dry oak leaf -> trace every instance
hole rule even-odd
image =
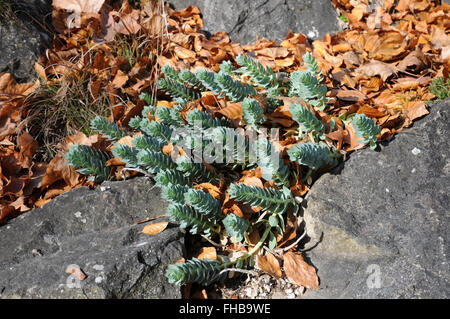
[[[275,62],[277,66],[281,68],[284,67],[288,67],[294,64],[295,62],[295,57],[293,56],[282,59],[276,59]]]
[[[116,88],[121,88],[125,85],[129,78],[125,73],[120,70],[119,69],[117,73],[115,76],[113,81],[112,82],[113,87]]]
[[[25,168],[31,167],[30,166],[32,162],[32,159],[35,154],[39,149],[40,148],[38,143],[29,133],[25,132],[24,132],[19,136],[18,140],[18,144],[20,148],[20,153],[19,155],[22,160],[22,166]]]
[[[396,90],[404,92],[405,91],[419,88],[419,86],[425,87],[426,86],[432,81],[432,77],[424,76],[426,77],[415,78],[411,77],[407,77],[398,79],[396,83],[393,85],[393,89]]]
[[[222,193],[218,187],[210,183],[202,183],[194,186],[194,189],[198,190],[200,189],[203,191],[208,193],[216,199],[220,198],[220,197]]]
[[[118,33],[127,35],[130,34],[136,34],[141,28],[140,24],[139,23],[140,14],[138,10],[132,10],[131,12],[126,14],[122,13],[119,14],[112,12],[109,14],[113,16],[118,16],[120,17],[119,22],[115,23],[114,26],[114,30]]]
[[[46,81],[47,81],[47,77],[46,74],[45,69],[42,65],[37,62],[35,62],[34,67],[35,70],[40,77]]]
[[[259,55],[268,57],[273,59],[284,58],[288,56],[289,55],[289,51],[287,48],[283,47],[273,47],[269,48],[265,48],[260,50],[255,51],[256,55]]]
[[[368,6],[364,4],[360,3],[354,7],[351,12],[351,13],[359,22],[363,17],[366,12],[367,12]]]
[[[386,32],[370,32],[364,36],[365,39],[365,43],[364,47],[365,51],[369,53],[369,58],[382,61],[389,61],[405,53],[407,44],[407,39],[400,32],[396,31],[390,31]]]
[[[282,241],[276,246],[281,247],[291,240],[295,240],[297,237],[297,230],[299,226],[299,221],[297,217],[291,212],[293,211],[289,211],[287,215],[285,232],[284,232],[282,240]]]
[[[368,97],[364,95],[364,94],[357,90],[352,90],[338,89],[337,91],[337,95],[338,99],[345,101],[352,102],[356,102],[360,100],[364,100]]]
[[[260,235],[258,230],[256,229],[255,229],[249,234],[244,234],[244,236],[245,236],[249,246],[248,247],[248,251],[252,250],[250,249],[257,245],[260,240]],[[257,254],[259,250],[259,249],[254,253]]]
[[[361,80],[359,84],[361,85],[361,89],[362,93],[366,94],[366,95],[371,93],[373,92],[377,93],[383,85],[383,81],[381,78],[377,77],[373,77],[369,79],[371,80]]]
[[[52,159],[48,165],[46,170],[46,174],[43,178],[41,183],[41,187],[44,188],[49,186],[60,180],[64,180],[65,183],[71,186],[75,186],[79,184],[79,180],[80,174],[75,171],[72,166],[68,166],[64,156],[64,152],[58,152],[56,156]]]
[[[352,64],[352,65],[359,66],[361,63],[361,59],[357,53],[353,51],[350,51],[343,54],[342,57],[345,63]]]
[[[216,112],[223,115],[229,119],[232,120],[242,119],[243,112],[242,107],[240,103],[227,103],[227,106],[217,111]]]
[[[428,0],[399,0],[398,5],[397,3],[396,10],[399,11],[405,11],[409,10],[412,12],[425,10],[429,5],[430,4]]]
[[[77,13],[82,13],[80,12],[89,13],[98,13],[102,6],[105,1],[103,0],[53,0],[53,7],[70,11]]]
[[[318,290],[319,288],[319,281],[314,267],[306,263],[301,253],[289,251],[283,254],[283,265],[284,271],[286,275],[293,283],[306,287],[306,288]]]
[[[16,209],[12,206],[2,206],[4,205],[0,206],[0,222],[2,222],[9,218],[16,216],[17,216],[17,213],[15,213]]]
[[[394,128],[399,125],[403,121],[402,117],[400,113],[395,113],[395,115],[388,115],[384,117],[379,119],[379,121],[378,125],[383,128],[387,128],[390,129]]]
[[[429,112],[426,107],[425,103],[422,101],[417,101],[413,102],[410,102],[405,106],[403,110],[403,114],[410,120],[412,121],[421,117],[425,115],[429,114]]]
[[[450,45],[447,46],[442,48],[441,53],[441,61],[447,65],[447,66],[450,65]]]
[[[293,33],[292,30],[289,30],[288,34],[285,39],[285,40],[281,42],[279,46],[288,48],[293,49],[297,48],[297,45],[299,45],[307,43],[307,38],[304,34],[298,33]]]
[[[432,32],[432,39],[431,41],[434,46],[438,48],[442,48],[450,45],[450,35],[444,30],[435,26]]]
[[[58,186],[53,185],[45,194],[43,198],[43,200],[52,199],[56,197],[57,196],[69,191],[74,188],[74,187],[60,183],[55,185],[57,185]],[[86,181],[85,186],[89,186],[93,187],[94,186],[93,182],[87,182]]]
[[[381,79],[385,82],[387,78],[396,73],[396,68],[390,65],[380,61],[373,61],[361,66],[355,70],[355,72],[357,76],[369,78],[377,75],[381,77]]]
[[[18,198],[16,200],[9,205],[13,207],[14,207],[15,210],[19,212],[25,212],[30,210],[31,209],[24,204],[25,200],[26,199],[22,196]]]
[[[193,51],[180,46],[175,45],[173,48],[174,51],[177,56],[181,59],[194,59],[196,56],[196,52]]]
[[[363,113],[367,116],[373,118],[379,118],[387,115],[386,114],[386,113],[381,111],[376,108],[371,107],[366,105],[363,106],[359,108],[358,113]]]
[[[257,264],[259,268],[273,277],[278,279],[282,277],[282,273],[279,260],[273,255],[270,253],[266,253],[266,255],[258,255],[257,258]]]
[[[158,222],[160,223],[155,223],[145,226],[141,232],[145,234],[153,236],[158,234],[165,230],[167,228],[168,222]]]
[[[278,114],[283,115],[289,118],[292,118],[292,114],[290,112],[290,108],[292,104],[299,104],[306,108],[311,112],[315,113],[314,108],[299,97],[275,97],[278,99],[282,101],[283,101],[283,105],[282,105],[276,109],[273,113],[277,113]]]
[[[158,14],[154,14],[149,20],[142,23],[150,35],[156,36],[162,34],[164,31],[166,26],[164,17]],[[177,34],[181,34],[183,33],[179,33]]]
[[[344,142],[348,144],[349,144],[349,146],[344,148],[345,151],[349,151],[356,150],[363,148],[365,145],[364,143],[360,143],[360,139],[356,134],[352,125],[351,123],[344,131]]]
[[[34,92],[40,85],[39,80],[34,81],[36,82],[22,83],[17,83],[13,76],[9,73],[0,73],[0,92],[4,95],[19,95],[26,96]]]
[[[405,71],[409,68],[416,72],[420,71],[426,67],[429,63],[428,59],[421,50],[416,50],[411,52],[401,61],[396,66],[397,70]]]
[[[132,145],[133,137],[129,136],[124,136],[126,137],[123,137],[116,142],[121,145],[125,145],[131,148],[133,147]]]
[[[7,195],[16,196],[20,196],[23,194],[23,190],[26,185],[29,181],[29,177],[17,177],[11,176],[11,177],[7,184],[2,187],[2,196],[9,196]]]
[[[263,184],[260,178],[253,176],[244,176],[244,177],[240,179],[240,182],[248,186],[256,186],[262,188],[264,188]]]
[[[99,135],[92,135],[88,136],[83,133],[79,131],[78,130],[75,134],[70,136],[66,137],[65,142],[64,144],[60,145],[62,150],[66,152],[67,152],[72,145],[76,143],[77,144],[91,146],[97,145],[100,141]]]
[[[217,255],[216,248],[212,247],[202,247],[198,253],[196,257],[196,258],[201,259],[210,259],[214,260],[217,259]]]
[[[383,107],[389,109],[402,108],[402,97],[404,100],[404,92],[403,94],[402,92],[400,97],[399,94],[394,94],[396,93],[391,90],[387,89],[383,91],[382,91],[380,95],[374,99],[374,105],[376,106]]]

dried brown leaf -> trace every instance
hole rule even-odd
[[[112,82],[113,87],[116,88],[121,88],[125,85],[129,78],[125,73],[120,70],[118,70],[118,71]]]
[[[85,13],[98,13],[102,6],[105,1],[103,0],[53,0],[53,7],[73,12],[80,13],[84,12]]]
[[[258,255],[257,258],[257,264],[260,269],[265,272],[277,279],[281,278],[282,277],[282,273],[279,260],[273,255],[272,254],[267,252],[266,255]]]
[[[27,132],[23,132],[19,137],[18,140],[18,144],[20,148],[20,151],[19,156],[21,159],[21,163],[22,167],[26,168],[30,167],[31,163],[32,163],[32,159],[35,154],[39,149],[39,145],[37,141]]]
[[[227,106],[217,111],[217,113],[224,115],[226,117],[231,120],[237,120],[242,118],[243,112],[242,107],[240,103],[227,103]]]
[[[371,62],[366,64],[356,69],[355,72],[357,76],[368,78],[375,76],[380,76],[383,81],[385,81],[392,75],[396,73],[396,70],[393,66],[380,61],[373,61]]]
[[[217,259],[217,255],[216,248],[214,247],[202,247],[198,253],[196,257],[196,258],[201,259],[213,259],[213,260]]]
[[[160,233],[166,229],[168,225],[168,222],[158,222],[160,223],[155,223],[145,226],[141,232],[152,236],[156,235]]]
[[[411,102],[407,104],[403,110],[403,113],[408,119],[412,121],[421,117],[425,115],[429,114],[429,111],[427,110],[426,105],[423,101],[418,101],[414,102]]]
[[[311,289],[319,290],[319,283],[315,268],[312,266],[306,263],[301,253],[289,251],[283,254],[283,266],[286,276],[294,283],[305,287]]]
[[[423,52],[419,50],[415,50],[407,55],[404,59],[397,64],[396,68],[401,71],[405,71],[408,69],[410,69],[415,72],[418,72],[425,68],[426,68],[429,63],[428,59],[424,54]]]

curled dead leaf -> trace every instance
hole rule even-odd
[[[168,222],[158,222],[160,223],[155,223],[145,226],[141,232],[152,236],[156,235],[160,233],[166,229],[168,225]]]
[[[240,119],[242,118],[243,111],[240,103],[228,103],[227,106],[216,112],[223,115],[226,117],[231,120]]]
[[[53,7],[79,13],[83,12],[86,13],[98,13],[102,6],[105,1],[103,0],[53,0]]]
[[[347,90],[339,89],[336,96],[341,100],[345,101],[354,102],[365,100],[367,97],[359,91],[357,90]]]
[[[248,186],[256,186],[264,189],[263,184],[260,178],[253,176],[245,176],[239,181]]]
[[[319,281],[314,267],[305,262],[304,258],[300,252],[293,252],[289,251],[283,254],[283,265],[284,271],[287,277],[294,283],[305,287],[311,289],[319,290]]]
[[[355,72],[357,76],[369,78],[375,76],[380,76],[383,81],[385,81],[392,75],[396,73],[396,69],[393,66],[383,62],[379,61],[373,61],[371,62],[366,64],[356,69]]]
[[[429,114],[429,112],[426,107],[425,103],[422,101],[417,101],[415,102],[411,102],[407,104],[403,110],[403,114],[410,120],[412,121],[421,117],[425,115]]]
[[[23,132],[19,137],[20,154],[19,155],[22,161],[22,167],[29,168],[32,162],[32,159],[35,154],[39,149],[39,145],[37,141],[27,132]]]
[[[203,191],[208,193],[212,196],[217,199],[220,198],[220,197],[222,193],[218,187],[210,183],[202,183],[194,186],[193,188],[197,190],[203,190]]]
[[[360,143],[360,139],[356,134],[352,125],[351,124],[343,131],[344,137],[344,142],[350,145],[344,148],[345,151],[349,151],[356,150],[363,148],[365,145],[364,143]]]
[[[382,61],[389,61],[402,55],[406,51],[407,45],[407,40],[405,36],[401,33],[395,30],[382,32],[375,31],[364,34],[365,42],[364,50],[368,52],[369,58]]]
[[[177,56],[181,59],[194,59],[196,56],[196,52],[193,51],[180,46],[174,46],[174,51]]]
[[[273,255],[270,253],[266,253],[266,255],[258,255],[257,258],[257,264],[259,268],[273,277],[278,279],[282,277],[282,273],[279,260]]]
[[[255,51],[256,55],[259,55],[268,57],[274,59],[280,58],[284,58],[288,56],[289,52],[289,51],[287,48],[283,47],[273,47],[269,48],[266,48]]]
[[[196,257],[196,258],[201,259],[213,259],[213,260],[217,259],[217,255],[216,248],[212,247],[202,247],[198,253]]]
[[[113,81],[112,82],[113,87],[116,88],[122,88],[128,80],[130,78],[125,73],[120,70],[119,69]]]
[[[397,64],[396,68],[401,71],[405,71],[408,69],[410,69],[415,72],[421,71],[423,69],[429,64],[429,60],[428,59],[422,51],[418,49],[410,53],[401,61]]]

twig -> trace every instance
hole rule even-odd
[[[272,250],[267,247],[268,246],[263,246],[263,249],[272,254],[276,256],[281,259],[282,259],[282,254],[281,256],[278,252],[282,249],[274,249]]]
[[[216,247],[217,247],[221,248],[223,246],[213,241],[207,237],[203,235],[200,236],[203,238]]]
[[[306,229],[301,236],[292,244],[287,247],[283,248],[282,249],[283,252],[287,251],[296,245],[303,239],[306,234]]]
[[[219,272],[220,273],[216,276],[219,276],[224,273],[230,271],[242,273],[250,275],[257,276],[258,274],[258,272],[252,270],[248,270],[237,268],[226,268]]]
[[[135,224],[139,224],[146,223],[150,221],[157,220],[155,219],[164,218],[168,216],[164,214],[165,215],[161,215],[154,217],[150,217],[144,220],[139,221],[135,222]]]
[[[258,219],[258,221],[264,218],[267,213],[267,211],[266,211],[262,213]]]

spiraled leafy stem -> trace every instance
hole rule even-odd
[[[173,283],[181,285],[192,282],[196,282],[205,286],[206,286],[218,280],[226,278],[225,274],[227,270],[235,265],[238,265],[255,254],[261,247],[271,232],[271,227],[268,225],[259,242],[245,255],[240,257],[233,261],[221,262],[218,260],[213,260],[205,259],[201,260],[194,258],[185,262],[169,265],[165,275],[168,277],[170,283]]]

